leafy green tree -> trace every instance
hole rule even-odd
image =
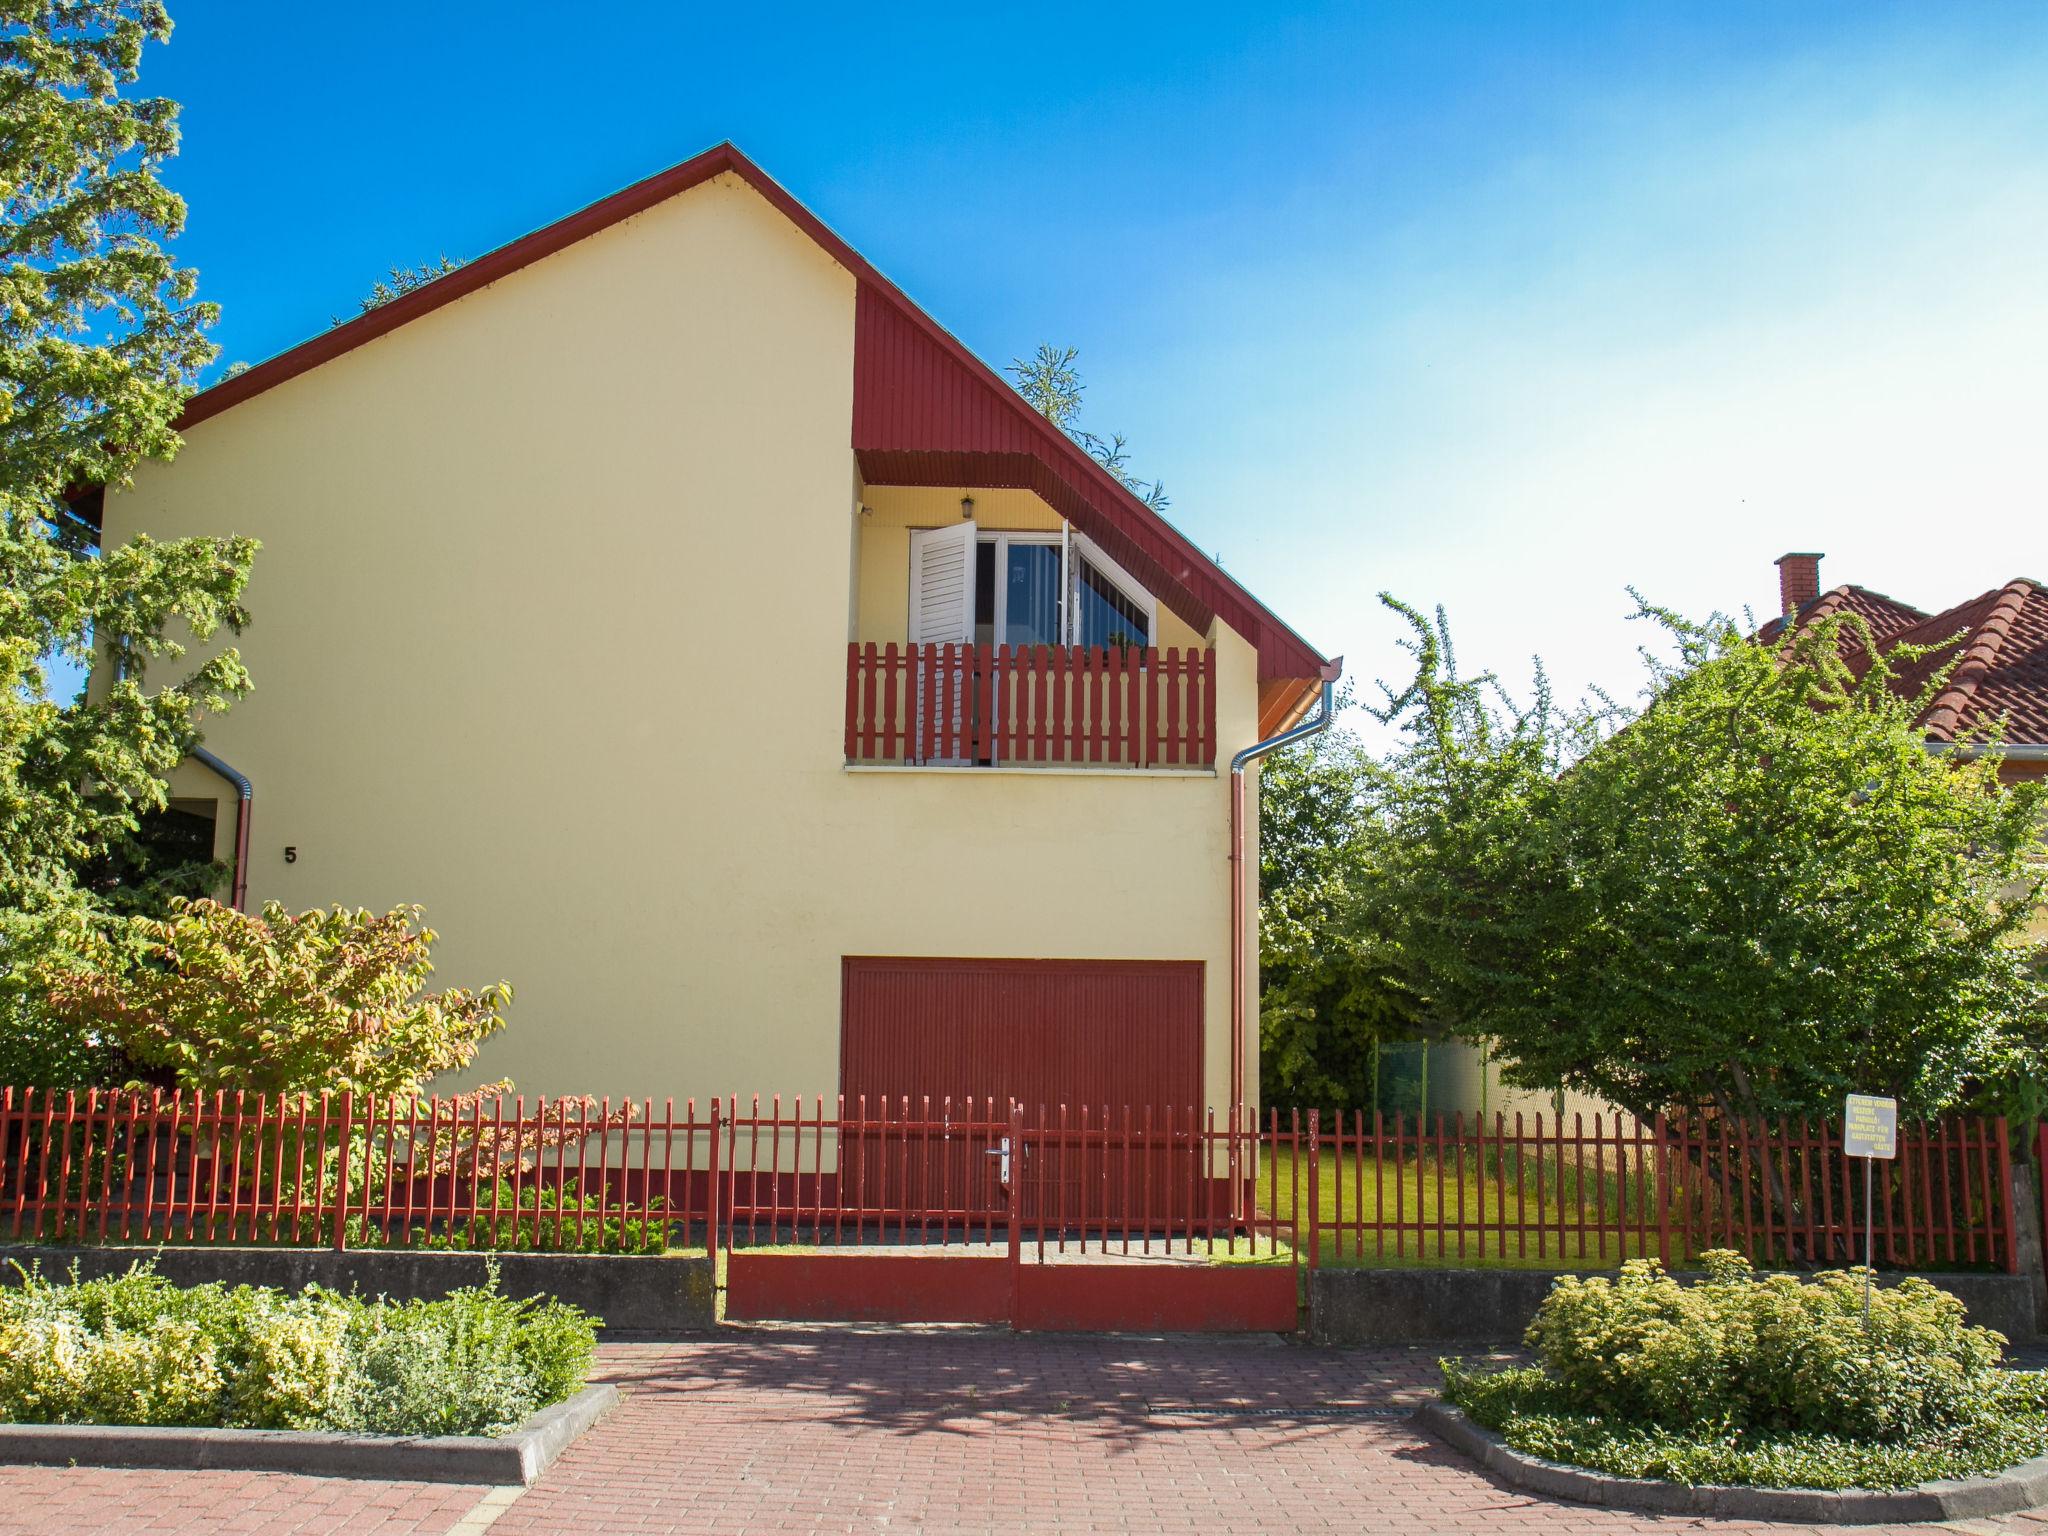
[[[1854,614],[1814,624],[1780,647],[1758,643],[1721,618],[1699,625],[1644,604],[1640,612],[1675,642],[1675,662],[1654,663],[1649,707],[1616,731],[1591,712],[1558,713],[1543,686],[1527,709],[1505,702],[1490,678],[1460,679],[1440,626],[1395,603],[1411,624],[1418,675],[1382,712],[1406,734],[1395,760],[1386,896],[1400,907],[1405,958],[1433,1014],[1462,1033],[1496,1042],[1512,1082],[1545,1089],[1561,1083],[1639,1112],[1709,1108],[1747,1117],[1834,1115],[1849,1089],[1895,1095],[1908,1115],[1930,1114],[2015,1071],[2037,1076],[2041,992],[2022,933],[2042,889],[2036,864],[2047,785],[2000,786],[1995,756],[1930,755],[1913,721],[1948,673],[1938,666],[1917,700],[1891,686],[1928,648],[1880,650]]]
[[[1130,472],[1125,437],[1116,433],[1105,439],[1079,426],[1084,386],[1076,366],[1079,350],[1041,343],[1031,359],[1013,359],[1006,369],[1015,379],[1017,388],[1029,404],[1085,450],[1153,511],[1163,511],[1171,504],[1160,480],[1142,480]]]
[[[1278,1107],[1373,1108],[1378,1046],[1423,1037],[1429,1025],[1399,953],[1398,914],[1384,902],[1381,865],[1386,853],[1385,774],[1355,734],[1338,727],[1269,757],[1260,771],[1261,1101]]]
[[[165,778],[193,741],[202,718],[246,692],[249,680],[234,649],[222,649],[168,681],[159,675],[198,641],[245,623],[241,598],[256,545],[248,539],[138,540],[102,555],[91,520],[74,511],[90,488],[125,485],[136,462],[171,458],[179,443],[172,424],[215,351],[204,337],[216,309],[195,299],[196,274],[176,266],[161,246],[183,228],[185,205],[157,176],[178,141],[175,103],[130,94],[146,44],[169,37],[165,8],[148,0],[51,0],[0,5],[0,325],[0,1079],[54,1082],[107,1068],[100,1042],[61,1030],[36,1003],[32,972],[41,959],[110,930],[107,908],[76,879],[78,870],[136,833],[140,817],[165,805]],[[51,698],[52,667],[96,662],[106,682],[87,699]]]
[[[132,1062],[170,1073],[181,1087],[273,1092],[366,1091],[381,1094],[416,1094],[429,1076],[468,1065],[481,1041],[504,1027],[500,1011],[511,997],[509,985],[427,992],[435,932],[420,925],[419,907],[401,907],[384,914],[338,907],[295,915],[272,902],[257,916],[203,900],[177,903],[170,918],[140,922],[151,964],[136,966],[117,951],[103,950],[91,961],[47,975],[50,1010],[64,1024],[109,1033]]]

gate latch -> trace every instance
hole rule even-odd
[[[986,1149],[985,1156],[1000,1159],[999,1168],[999,1182],[1006,1187],[1011,1183],[1011,1139],[1003,1136],[997,1146]]]

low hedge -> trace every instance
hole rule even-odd
[[[0,1290],[0,1421],[322,1430],[395,1435],[499,1434],[582,1388],[594,1357],[596,1320],[567,1303],[504,1297],[493,1269],[487,1284],[432,1301],[367,1300],[313,1286],[294,1296],[269,1287],[176,1286],[143,1263],[117,1278],[57,1283],[16,1265],[21,1285]]]
[[[1757,1276],[1739,1255],[1705,1254],[1706,1279],[1683,1287],[1650,1260],[1631,1261],[1616,1278],[1561,1276],[1525,1334],[1539,1364],[1489,1373],[1444,1360],[1445,1397],[1519,1451],[1615,1475],[1676,1481],[1809,1488],[1887,1488],[1996,1471],[2048,1450],[2048,1374],[2004,1369],[2002,1336],[1968,1324],[1960,1301],[1914,1277],[1871,1293],[1867,1322],[1861,1272]]]

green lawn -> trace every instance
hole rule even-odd
[[[1319,1157],[1317,1202],[1321,1264],[1343,1267],[1489,1267],[1555,1269],[1609,1269],[1629,1258],[1660,1254],[1655,1209],[1648,1211],[1646,1236],[1638,1230],[1643,1193],[1635,1176],[1576,1166],[1530,1155],[1517,1165],[1511,1156],[1504,1170],[1489,1157],[1481,1179],[1477,1155],[1468,1149],[1461,1182],[1455,1158],[1445,1159],[1440,1190],[1435,1158],[1382,1163],[1376,1171],[1370,1158],[1324,1152]],[[1305,1220],[1308,1189],[1306,1157],[1281,1149],[1259,1171],[1257,1195],[1260,1211],[1287,1222],[1300,1206]],[[1675,1266],[1687,1257],[1674,1232],[1671,1260]],[[1299,1240],[1305,1249],[1309,1239],[1305,1226]]]

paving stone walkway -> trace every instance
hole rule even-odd
[[[1435,1350],[1324,1350],[1271,1338],[1016,1337],[1000,1330],[821,1330],[765,1328],[679,1342],[608,1342],[600,1372],[626,1390],[623,1406],[525,1493],[434,1485],[360,1482],[254,1474],[0,1468],[0,1531],[66,1536],[103,1532],[334,1532],[455,1536],[614,1532],[753,1533],[1325,1531],[1442,1533],[1804,1532],[1815,1528],[1619,1515],[1538,1500],[1498,1484],[1406,1421],[1405,1411],[1433,1382]],[[2048,1536],[2048,1515],[1917,1529]]]

